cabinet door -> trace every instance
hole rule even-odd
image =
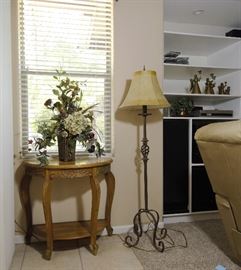
[[[179,120],[171,119],[164,119],[163,143],[164,155],[164,214],[184,213],[188,211],[188,137],[189,121],[186,119]]]
[[[204,166],[196,166],[192,168],[192,211],[194,212],[205,211],[216,210],[217,208],[215,199],[215,195],[212,190],[212,189],[206,170]]]

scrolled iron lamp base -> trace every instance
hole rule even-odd
[[[143,209],[139,209],[133,220],[133,233],[130,232],[125,238],[125,244],[129,247],[134,247],[138,245],[139,241],[143,234],[151,231],[152,233],[151,238],[153,247],[159,252],[163,252],[165,248],[165,246],[163,240],[166,236],[168,231],[164,228],[158,228],[159,220],[159,215],[157,211],[155,210]],[[142,223],[142,216],[144,215],[149,219],[150,223],[148,224]],[[149,227],[146,229],[142,228],[147,225]],[[150,226],[152,226],[153,230],[149,230]]]

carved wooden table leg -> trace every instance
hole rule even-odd
[[[105,174],[105,178],[107,186],[107,194],[106,203],[105,214],[105,218],[107,222],[107,224],[106,229],[109,236],[111,236],[113,232],[113,228],[111,226],[111,209],[114,195],[115,185],[115,180],[114,176],[111,171],[110,171]]]
[[[92,194],[92,199],[91,218],[91,232],[90,245],[90,249],[93,255],[97,255],[98,247],[98,246],[96,243],[97,227],[97,223],[100,200],[100,187],[99,182],[96,176],[94,175],[95,176],[90,176],[90,182]]]
[[[25,212],[27,225],[27,231],[25,237],[25,242],[28,246],[31,242],[32,230],[32,211],[30,199],[30,192],[29,190],[30,186],[31,176],[26,170],[25,174],[22,179],[20,185],[19,193],[22,206]]]
[[[46,229],[46,235],[47,247],[44,256],[45,259],[50,260],[51,258],[53,247],[53,230],[52,221],[51,202],[51,183],[48,170],[45,170],[45,178],[44,180],[42,193],[43,199],[43,207],[45,219]]]

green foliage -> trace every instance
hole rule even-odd
[[[183,98],[178,98],[174,99],[171,103],[171,114],[174,116],[186,116],[190,114],[193,108],[193,104],[192,100],[188,97],[181,97]]]
[[[98,104],[91,105],[84,109],[81,105],[83,94],[81,89],[82,83],[78,81],[72,80],[68,77],[65,71],[56,70],[57,75],[52,77],[57,81],[56,87],[52,91],[53,95],[59,99],[55,102],[50,98],[45,101],[44,105],[46,109],[51,111],[51,118],[47,120],[38,122],[37,131],[41,136],[33,140],[29,140],[29,144],[33,146],[36,151],[38,151],[37,158],[42,166],[48,164],[47,148],[55,145],[57,136],[61,136],[69,139],[73,141],[78,141],[91,153],[95,152],[97,156],[103,155],[103,149],[98,139],[98,134],[93,126],[94,116],[92,109]]]

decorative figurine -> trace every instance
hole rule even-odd
[[[218,92],[221,96],[222,94],[229,95],[230,94],[230,90],[231,90],[230,86],[227,86],[227,82],[225,80],[224,84],[223,81],[218,87],[219,92]]]
[[[219,95],[224,94],[224,87],[225,89],[224,83],[221,83],[218,87],[219,92],[218,90],[218,93],[221,94]]]
[[[225,91],[225,94],[230,95],[230,92],[231,88],[232,87],[228,86]]]
[[[199,81],[201,80],[201,70],[199,70],[198,73],[200,75],[195,74],[193,79],[190,79],[191,86],[190,87],[190,93],[195,94],[199,94],[201,93],[199,85]]]
[[[211,78],[206,78],[205,89],[205,94],[214,94],[214,88],[216,84],[215,81],[216,77],[213,72],[212,74],[211,72],[210,77]]]

